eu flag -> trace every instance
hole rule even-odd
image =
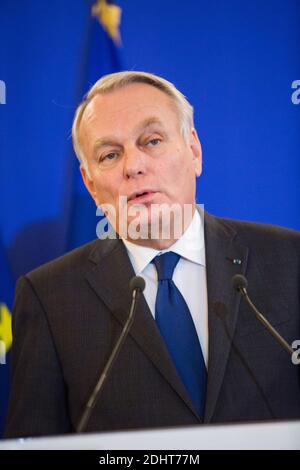
[[[104,0],[59,1],[43,2],[33,0],[29,2],[18,2],[18,8],[12,8],[11,2],[6,2],[1,6],[0,33],[1,82],[6,84],[6,99],[0,107],[0,172],[1,176],[0,223],[0,314],[0,431],[2,435],[9,388],[9,361],[11,341],[11,314],[14,287],[18,277],[40,265],[96,237],[96,208],[82,183],[77,161],[73,151],[70,137],[72,122],[76,108],[92,84],[104,74],[121,70],[119,53],[121,42],[120,32],[121,10],[115,3]]]
[[[8,398],[9,384],[9,367],[10,351],[12,339],[11,328],[11,310],[13,299],[13,293],[14,287],[11,275],[2,242],[0,241],[0,435],[2,435]]]

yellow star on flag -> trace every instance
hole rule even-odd
[[[97,17],[99,21],[102,26],[107,32],[112,39],[117,45],[121,45],[121,38],[119,28],[120,23],[121,19],[121,9],[119,6],[112,4],[108,4],[106,0],[97,0],[95,4],[92,7],[92,16]]]
[[[4,343],[5,347],[5,352],[6,352],[10,349],[12,341],[11,317],[11,313],[7,307],[4,303],[0,303],[0,340]]]

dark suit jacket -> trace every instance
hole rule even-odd
[[[17,286],[13,318],[12,387],[6,433],[6,437],[40,435],[73,432],[76,424],[118,337],[127,315],[131,299],[128,284],[134,273],[125,248],[120,240],[96,240],[62,257],[39,268],[20,279]],[[300,404],[299,367],[293,365],[288,355],[256,319],[240,295],[232,289],[231,277],[237,273],[245,274],[249,282],[249,293],[256,304],[289,343],[300,338],[299,315],[300,233],[276,227],[221,219],[205,214],[205,227],[209,322],[209,354],[207,396],[204,423],[300,418]],[[141,297],[132,329],[104,387],[102,395],[93,412],[87,430],[98,431],[132,428],[200,424],[200,420],[178,376],[144,298]],[[233,259],[241,259],[241,264],[234,263]]]

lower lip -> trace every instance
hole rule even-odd
[[[156,192],[150,192],[148,193],[143,195],[135,198],[128,201],[128,204],[146,204],[152,202],[154,195],[155,197]]]

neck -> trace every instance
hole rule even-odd
[[[167,249],[175,243],[179,239],[180,239],[190,225],[192,221],[196,209],[194,205],[192,212],[189,217],[185,217],[183,222],[180,226],[174,223],[174,219],[173,218],[168,228],[168,232],[166,237],[166,231],[159,222],[158,235],[159,236],[153,237],[153,233],[150,226],[147,227],[147,229],[142,232],[145,236],[145,231],[147,236],[142,237],[133,239],[128,236],[125,238],[130,242],[140,246],[149,247],[158,250],[162,250]]]

